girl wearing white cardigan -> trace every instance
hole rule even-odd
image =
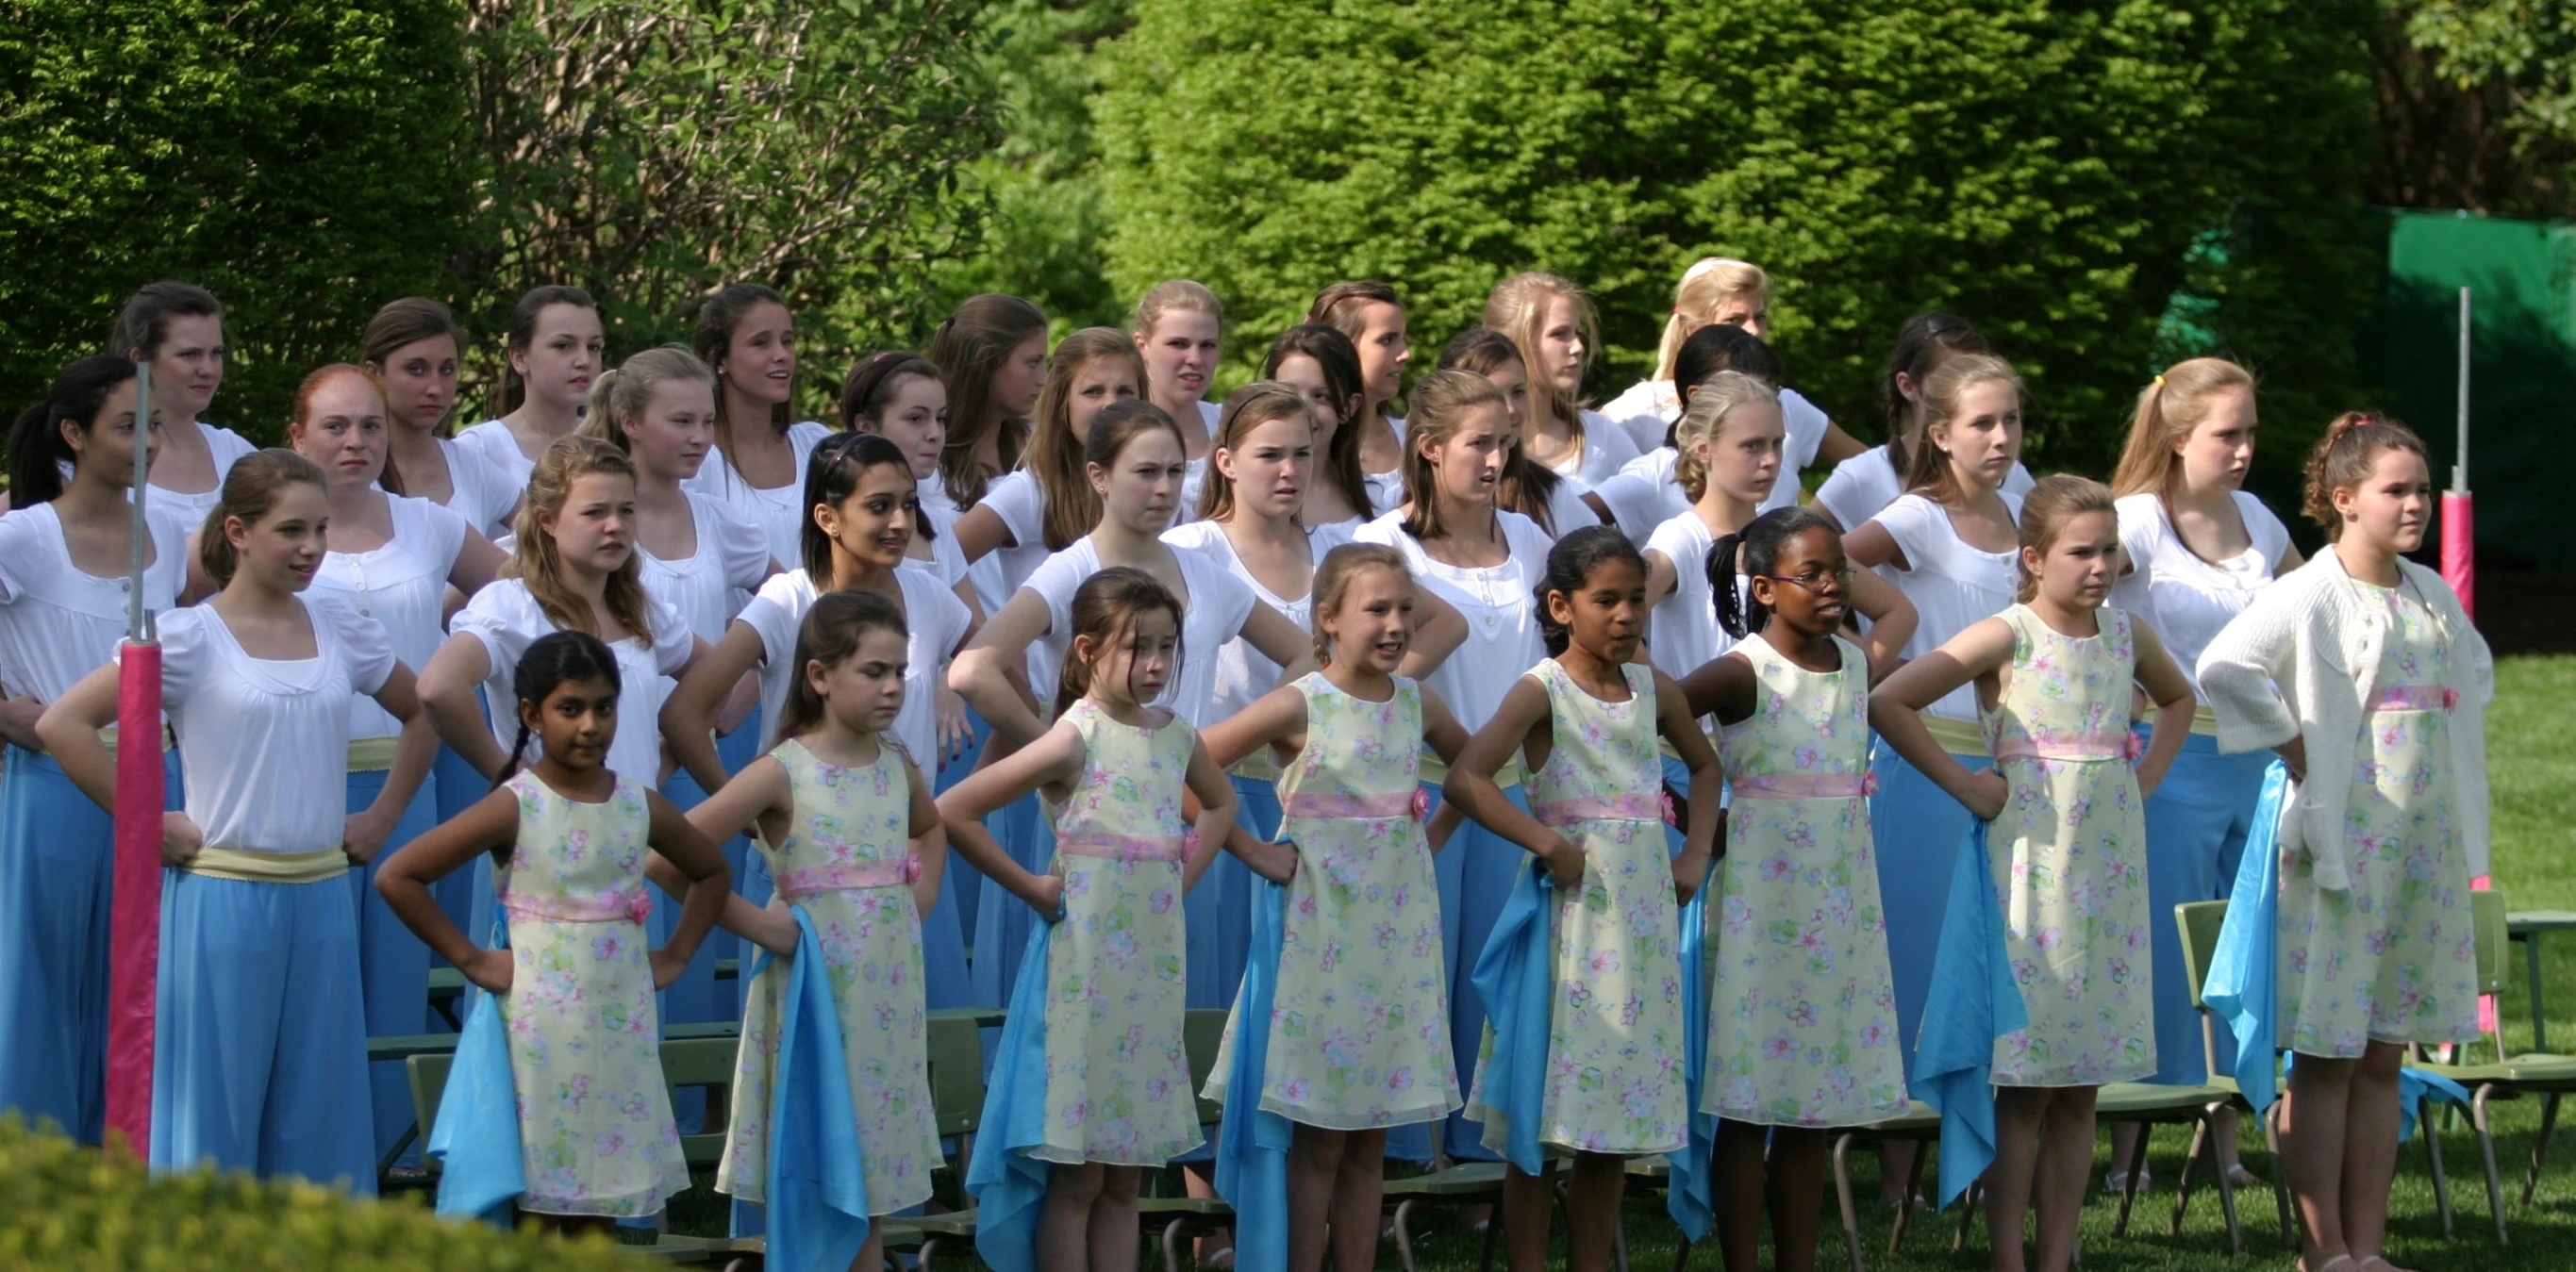
[[[2224,751],[2277,750],[2295,781],[2279,827],[2279,1037],[2296,1053],[2281,1138],[2289,1186],[2300,1204],[2306,1272],[2395,1272],[2381,1254],[2398,1138],[2400,1064],[2405,1044],[2474,1040],[2479,1034],[2468,879],[2486,870],[2488,794],[2483,760],[2482,711],[2494,687],[2491,653],[2440,576],[2400,556],[2420,547],[2433,502],[2424,445],[2404,426],[2356,413],[2335,420],[2308,465],[2306,507],[2332,542],[2314,561],[2276,581],[2210,642],[2198,665]]]

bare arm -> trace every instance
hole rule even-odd
[[[1917,714],[1959,687],[1977,679],[1993,677],[2011,658],[2014,641],[2012,628],[2000,618],[1989,618],[1973,624],[1935,651],[1913,661],[1888,678],[1869,698],[1871,726],[1905,759],[1981,819],[1990,820],[2002,810],[2008,791],[2003,777],[1992,769],[1972,774],[1935,741]]]
[[[1024,665],[1028,646],[1052,629],[1052,615],[1043,597],[1024,587],[952,662],[947,682],[991,724],[996,734],[1012,746],[1026,746],[1046,727],[1008,680],[1006,673],[1015,665]]]
[[[1185,893],[1200,879],[1219,846],[1227,842],[1229,831],[1235,829],[1237,797],[1223,769],[1217,766],[1203,742],[1195,740],[1186,775],[1187,789],[1199,804],[1193,827],[1196,838],[1195,849],[1183,863],[1183,889]]]
[[[1270,691],[1233,716],[1210,725],[1199,734],[1201,744],[1220,768],[1228,768],[1272,745],[1291,751],[1303,748],[1308,710],[1303,692],[1293,687],[1283,687]]]
[[[519,824],[518,796],[505,788],[494,790],[460,814],[412,840],[378,867],[375,887],[390,908],[431,950],[459,969],[475,985],[495,994],[507,992],[512,982],[512,955],[506,950],[485,950],[456,927],[430,892],[430,884],[472,863],[477,856],[507,848],[516,843]]]
[[[1920,614],[1900,590],[1872,570],[1855,570],[1850,590],[1853,608],[1871,620],[1871,628],[1861,644],[1869,659],[1870,682],[1875,685],[1901,665],[1902,651],[1917,629]]]
[[[1818,465],[1838,464],[1861,454],[1868,449],[1866,445],[1842,429],[1838,424],[1828,421],[1827,430],[1819,442],[1817,454]]]
[[[1659,731],[1689,771],[1692,791],[1715,791],[1723,782],[1719,758],[1702,731],[1683,693],[1670,677],[1659,671],[1655,674]],[[1671,865],[1678,898],[1686,903],[1705,881],[1722,818],[1719,799],[1705,798],[1688,801],[1685,811],[1685,842]]]
[[[908,828],[910,855],[919,865],[919,872],[912,886],[917,916],[925,920],[937,904],[947,858],[947,837],[933,796],[921,771],[907,761],[906,768],[910,793],[910,808]]]
[[[951,532],[966,560],[972,563],[1000,547],[1019,546],[997,512],[988,506],[979,504],[965,512],[951,528]]]
[[[1722,726],[1739,723],[1752,715],[1756,705],[1758,682],[1751,663],[1745,658],[1729,653],[1710,660],[1681,678],[1675,687],[1692,715],[1714,715]]]
[[[380,853],[404,814],[418,794],[435,759],[439,742],[427,712],[422,709],[411,670],[397,662],[386,682],[372,696],[379,705],[402,722],[393,763],[383,787],[367,809],[345,819],[343,847],[353,864],[364,865]]]
[[[1256,600],[1239,633],[1254,648],[1282,667],[1279,684],[1289,683],[1317,669],[1312,640],[1307,632],[1275,609]]]
[[[666,988],[679,978],[733,895],[731,872],[715,840],[696,830],[671,802],[650,790],[645,793],[650,816],[648,842],[657,855],[673,864],[688,885],[681,913],[664,947],[651,954],[656,989]]]
[[[1419,680],[1435,670],[1464,643],[1468,635],[1467,619],[1453,606],[1427,588],[1416,588],[1415,600],[1418,625],[1395,674]]]
[[[762,755],[685,816],[690,825],[711,841],[718,842],[749,830],[759,830],[758,824],[766,815],[787,816],[793,808],[785,769],[773,758]],[[793,955],[800,933],[782,897],[763,909],[729,889],[716,925],[775,953]],[[666,893],[685,901],[693,884],[673,862],[658,854],[646,859],[647,878]]]
[[[1450,768],[1444,787],[1444,798],[1484,826],[1542,859],[1561,888],[1571,889],[1580,885],[1584,860],[1580,849],[1562,834],[1540,823],[1505,797],[1493,776],[1525,742],[1534,728],[1551,717],[1548,692],[1537,680],[1524,676],[1514,684],[1492,718],[1473,735]]]
[[[420,675],[416,690],[439,738],[488,779],[498,774],[509,759],[501,744],[495,740],[476,698],[476,691],[491,670],[489,651],[480,637],[466,631],[449,636]]]
[[[462,596],[471,597],[494,579],[508,556],[470,525],[462,546],[449,571],[448,581]]]
[[[1650,608],[1672,593],[1678,581],[1678,570],[1674,563],[1663,550],[1656,548],[1643,548],[1640,553],[1645,564],[1645,604]]]
[[[1062,881],[1059,876],[1035,876],[1021,866],[998,844],[980,821],[986,814],[1046,785],[1066,786],[1079,778],[1087,747],[1071,724],[1059,722],[1035,741],[986,765],[934,800],[950,843],[981,871],[1032,906],[1049,922],[1061,915]]]
[[[2188,679],[2146,623],[2134,621],[2130,624],[2135,658],[2135,678],[2156,706],[2150,746],[2135,772],[2141,798],[2151,795],[2163,780],[2189,732],[2196,702]]]
[[[1894,565],[1899,571],[1910,571],[1911,567],[1893,536],[1880,522],[1872,520],[1844,535],[1843,544],[1847,558],[1854,569],[1871,569],[1881,565]]]
[[[661,734],[684,769],[707,791],[715,791],[729,781],[712,736],[717,716],[735,685],[761,661],[766,651],[762,636],[749,624],[738,619],[731,622],[717,645],[693,662],[665,702],[660,715]]]
[[[1426,684],[1419,687],[1422,705],[1423,740],[1444,763],[1454,765],[1470,740],[1470,735],[1439,696]],[[1445,791],[1441,807],[1432,814],[1425,828],[1428,849],[1435,854],[1440,851],[1465,817],[1462,809],[1446,800]]]

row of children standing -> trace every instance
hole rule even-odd
[[[278,964],[246,992],[219,960],[206,982],[164,987],[167,1144],[154,1157],[372,1181],[372,1156],[408,1120],[380,1080],[370,1121],[304,1096],[360,1037],[420,1029],[430,951],[509,994],[522,1092],[566,1051],[567,1035],[613,1027],[561,999],[596,973],[623,1050],[601,1126],[556,1122],[528,1208],[584,1215],[657,1209],[677,1158],[650,1058],[717,915],[772,950],[795,945],[765,880],[789,905],[857,892],[868,915],[822,923],[898,1025],[848,1033],[853,1081],[895,1079],[858,1132],[892,1210],[926,1192],[918,1013],[924,1005],[1012,1001],[1030,933],[1081,990],[1048,999],[1049,1136],[1020,1148],[1060,1168],[1042,1209],[1047,1248],[1115,1258],[1136,1171],[1192,1148],[1179,1007],[1232,1001],[1256,875],[1288,886],[1262,1106],[1298,1124],[1290,1259],[1318,1266],[1326,1233],[1373,1248],[1377,1162],[1456,1110],[1488,1006],[1465,983],[1534,852],[1563,891],[1541,1138],[1575,1154],[1575,1260],[1606,1260],[1619,1156],[1681,1150],[1694,1112],[1722,1118],[1720,1213],[1731,1265],[1752,1257],[1767,1136],[1783,1247],[1812,1251],[1821,1132],[1901,1108],[1959,832],[1994,813],[1996,884],[2033,1026],[1997,1046],[2006,1146],[1988,1194],[2007,1233],[2035,1195],[2042,1262],[2062,1266],[2093,1143],[2089,1089],[2154,1073],[2192,1080],[2168,902],[2224,895],[2260,768],[2218,749],[2280,743],[2282,727],[2336,722],[2292,659],[2335,657],[2272,615],[2267,642],[2224,648],[2271,577],[2299,564],[2285,529],[2238,488],[2252,447],[2251,381],[2201,360],[2142,393],[2115,501],[2090,482],[2033,485],[2019,464],[2019,383],[1956,319],[1908,324],[1889,372],[1890,442],[1866,452],[1791,391],[1759,338],[1766,296],[1738,262],[1686,276],[1655,380],[1625,420],[1576,408],[1589,313],[1578,290],[1520,275],[1497,289],[1488,328],[1451,341],[1441,369],[1402,392],[1406,337],[1394,294],[1345,284],[1221,412],[1201,401],[1222,323],[1194,283],[1158,287],[1131,332],[1080,331],[1047,353],[1043,314],[1010,297],[978,297],[943,325],[928,358],[863,359],[842,396],[843,423],[785,424],[794,330],[783,303],[751,286],[709,303],[697,349],[600,369],[600,324],[587,296],[540,289],[514,315],[513,410],[444,440],[462,343],[443,310],[389,305],[358,368],[325,368],[298,394],[298,462],[194,422],[204,396],[138,433],[129,373],[100,358],[21,422],[12,473],[20,511],[0,521],[58,567],[10,582],[9,686],[54,706],[48,744],[10,757],[10,810],[69,810],[104,774],[116,525],[138,435],[157,439],[157,484],[192,485],[192,450],[216,459],[195,556],[192,517],[157,518],[148,604],[222,589],[170,631],[179,949],[409,839],[381,886],[417,941],[381,905],[276,910]],[[2421,540],[2421,446],[2394,425],[2340,420],[2311,469],[2312,509],[2399,634],[2396,711],[2479,696],[2484,651],[2453,601],[2395,555]],[[2455,874],[2483,846],[2473,718],[2408,720],[2402,773],[2346,804],[2423,833],[2377,835],[2283,910],[2312,951],[2339,968],[2391,938],[2356,918],[2391,863]],[[94,1129],[95,1011],[103,967],[103,851],[28,888],[79,898],[101,921],[35,929],[12,974],[11,1012],[58,1012],[72,1050],[0,1096]],[[2323,1000],[2285,1032],[2336,1103],[2393,1083],[2392,1040],[2448,1040],[2459,1029],[2457,985],[2390,1019]],[[1732,817],[1717,887],[1707,1064],[1686,1075],[1673,902],[1700,884],[1718,804]],[[190,1039],[328,1007],[253,1076],[298,1094],[192,1093]],[[119,340],[220,367],[219,311],[196,291],[157,284],[129,307]],[[371,697],[292,745],[240,749],[241,718],[321,686]],[[652,959],[563,923],[623,922],[646,847],[668,857]],[[350,793],[333,850],[320,806],[291,811],[252,796],[325,769],[345,750]],[[2382,1206],[2311,1219],[2312,1262],[2376,1254]],[[617,708],[654,719],[694,788],[694,817],[648,795],[666,766]],[[740,1101],[763,1092],[776,986],[752,988]],[[1503,1093],[1448,1120],[1455,1156],[1502,1149]],[[2347,1169],[2387,1176],[2369,1135],[2332,1146],[2343,1159],[2299,1164],[2303,1197]],[[190,677],[214,656],[267,698],[194,707]],[[756,1197],[763,1121],[738,1106],[728,1182]],[[466,935],[492,930],[493,884],[436,887],[476,862],[496,880],[515,947],[497,959]],[[1678,857],[1642,859],[1668,788],[1691,810]],[[1322,989],[1365,942],[1387,959],[1362,995]],[[1543,1205],[1507,1207],[1516,1264],[1545,1248]],[[2128,742],[2133,682],[2157,705],[2151,746]],[[998,760],[926,810],[988,732]],[[2194,729],[2190,668],[2205,664],[2221,709]],[[1840,460],[1807,512],[1795,469]],[[224,1106],[229,1124],[190,1126],[190,1110]]]

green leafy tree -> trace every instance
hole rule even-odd
[[[166,276],[206,284],[230,305],[234,358],[215,416],[259,439],[278,437],[293,387],[314,364],[354,356],[358,330],[381,300],[410,292],[454,294],[470,229],[470,176],[459,155],[468,121],[456,0],[356,0],[326,5],[267,0],[0,0],[0,211],[0,340],[11,353],[0,369],[0,392],[12,405],[35,399],[60,362],[100,351],[117,308],[136,286]]]
[[[1171,274],[1208,281],[1257,332],[1294,322],[1317,287],[1342,277],[1381,276],[1409,297],[1418,341],[1433,342],[1474,321],[1490,286],[1514,269],[1545,268],[1579,280],[1600,298],[1610,359],[1589,387],[1605,396],[1644,368],[1681,268],[1713,251],[1759,261],[1780,281],[1773,314],[1792,379],[1867,436],[1885,349],[1906,314],[1939,306],[1968,315],[2031,377],[2046,463],[2100,469],[2155,358],[2177,344],[2165,315],[2177,294],[2199,306],[2192,341],[2245,357],[2302,413],[2331,398],[2349,372],[2349,321],[2369,299],[2368,246],[2351,214],[2367,149],[2367,74],[2354,4],[2247,0],[2098,4],[1844,0],[1669,6],[1641,0],[1508,0],[1472,7],[1244,0],[1138,0],[1135,32],[1110,48],[1100,105],[1112,217],[1109,278],[1125,293]]]
[[[2372,43],[2377,81],[2381,154],[2371,193],[2377,202],[2416,208],[2462,208],[2522,217],[2576,216],[2576,6],[2526,0],[2384,0]]]

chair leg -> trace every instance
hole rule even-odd
[[[2435,1107],[2429,1099],[2419,1100],[2417,1114],[2419,1133],[2424,1137],[2437,1201],[2437,1210],[2441,1218],[2446,1241],[2454,1239],[2453,1208],[2447,1183],[2447,1175],[2438,1126],[2435,1117]]]
[[[2509,1243],[2488,1110],[2488,1097],[2495,1089],[2490,1085],[2482,1085],[2474,1095],[2471,1109],[2472,1121],[2479,1138],[2492,1214],[2500,1246]]]
[[[1180,1236],[1184,1225],[1182,1220],[1175,1219],[1164,1228],[1161,1240],[1163,1263],[1163,1272],[1181,1272],[1180,1253]]]
[[[1691,1241],[1686,1237],[1678,1239],[1672,1272],[1684,1272],[1693,1246]]]
[[[2208,1121],[2205,1117],[2195,1123],[2176,1187],[2176,1194],[2169,1227],[2169,1237],[2179,1237],[2193,1188],[2194,1170],[2210,1137]]]
[[[1504,1225],[1499,1213],[1495,1213],[1488,1219],[1478,1266],[1478,1272],[1491,1272],[1497,1240]]]
[[[916,1272],[931,1272],[935,1255],[939,1247],[940,1238],[933,1236],[925,1239],[914,1255]]]
[[[2115,1235],[2124,1237],[2137,1192],[2150,1141],[2154,1127],[2154,1123],[2141,1123],[2130,1161],[2126,1165],[2126,1178],[2122,1192],[2121,1202],[2113,1231]]]
[[[1615,1272],[1631,1272],[1624,1232],[1624,1216],[1614,1216],[1613,1227],[1613,1252]]]
[[[1891,1257],[1897,1253],[1908,1228],[1913,1209],[1913,1200],[1918,1191],[1926,1160],[1930,1155],[1931,1143],[1917,1142],[1898,1204],[1896,1217],[1892,1229],[1888,1252]]]
[[[2260,1114],[2271,1168],[2271,1181],[2276,1204],[2280,1235],[2285,1249],[2295,1252],[2300,1249],[2299,1234],[2294,1222],[2286,1169],[2279,1142],[2279,1119],[2282,1109],[2281,1101],[2276,1099]]]
[[[1396,1248],[1402,1272],[1418,1272],[1413,1245],[1409,1232],[1409,1218],[1416,1204],[1415,1199],[1408,1198],[1398,1204],[1394,1211],[1393,1226]]]
[[[1857,1224],[1856,1206],[1848,1169],[1849,1152],[1855,1137],[1845,1133],[1837,1137],[1832,1156],[1834,1177],[1838,1203],[1846,1240],[1847,1252],[1853,1272],[1863,1272],[1864,1264],[1861,1242]],[[1682,1272],[1677,1260],[1675,1272]]]
[[[1953,1252],[1957,1253],[1963,1251],[1971,1234],[1976,1213],[1981,1203],[1984,1186],[1980,1183],[1970,1187],[1963,1196],[1963,1207],[1954,1241]],[[2002,1235],[1990,1233],[1990,1238],[2000,1240]]]
[[[2521,1198],[2521,1205],[2528,1207],[2541,1172],[2546,1151],[2553,1129],[2559,1105],[2559,1093],[2550,1093],[2543,1097],[2542,1118]]]
[[[2231,1258],[2241,1257],[2243,1250],[2242,1234],[2232,1182],[2227,1172],[2221,1165],[2221,1156],[2214,1146],[2209,1161],[2209,1167],[2216,1179],[2224,1221],[2228,1231],[2231,1248]],[[2216,1114],[2225,1105],[2216,1105],[2206,1112],[2203,1124],[2215,1145],[2218,1136]]]

